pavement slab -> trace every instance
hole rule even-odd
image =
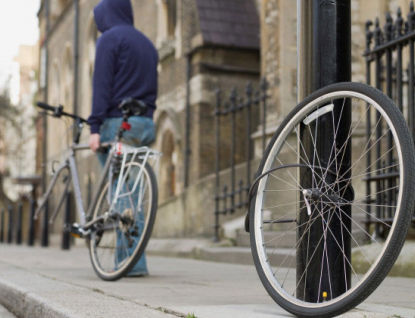
[[[0,305],[0,317],[3,318],[16,318],[16,316],[9,312],[4,306]]]
[[[123,278],[115,282],[105,282],[97,277],[91,266],[87,249],[81,246],[73,248],[69,251],[63,251],[55,247],[46,248],[9,245],[0,245],[0,303],[19,317],[54,317],[145,317],[185,317],[190,313],[199,318],[211,318],[232,317],[245,318],[292,317],[276,304],[268,295],[260,282],[254,266],[250,265],[229,264],[190,259],[155,256],[148,256],[149,276],[140,278]],[[354,310],[341,316],[345,318],[371,317],[395,317],[415,318],[415,279],[396,277],[390,277],[361,305]]]

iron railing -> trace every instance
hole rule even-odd
[[[401,9],[397,9],[396,19],[393,19],[390,13],[386,13],[386,22],[382,29],[378,18],[374,22],[366,21],[366,49],[364,55],[366,59],[366,78],[367,84],[372,85],[386,93],[395,102],[406,118],[411,134],[415,136],[414,90],[415,44],[415,20],[414,3],[411,2],[406,22],[403,17]],[[391,184],[397,184],[398,173],[389,169],[383,169],[383,167],[394,166],[395,158],[390,155],[382,162],[378,160],[376,170],[366,181],[367,204],[376,203],[375,219],[368,213],[366,221],[367,232],[371,224],[375,224],[376,235],[382,235],[383,225],[393,217],[391,209],[380,207],[380,202],[387,202],[386,206],[392,206],[397,194],[390,191],[382,191],[384,187],[391,188]],[[371,192],[371,186],[375,182],[376,194]],[[377,134],[382,134],[382,128],[379,124]],[[380,145],[376,150],[380,159]],[[370,169],[370,157],[368,157],[368,169]],[[369,117],[366,124],[371,125]],[[370,134],[370,125],[367,130]],[[415,222],[415,213],[412,221]]]
[[[261,132],[262,134],[261,139],[262,148],[264,151],[266,144],[266,126],[267,92],[268,84],[265,78],[263,78],[258,89],[254,91],[252,83],[248,83],[245,90],[245,96],[239,96],[236,88],[232,88],[230,96],[222,100],[222,93],[220,89],[216,89],[216,108],[214,112],[215,122],[215,215],[215,241],[219,241],[220,220],[220,216],[232,214],[239,209],[246,208],[248,202],[247,197],[251,182],[251,163],[253,155],[253,122],[255,117],[254,114],[260,112]],[[241,142],[241,138],[245,138],[245,158],[244,160],[246,173],[245,177],[236,175],[236,145]],[[230,177],[224,182],[221,178],[221,157],[225,148],[221,144],[224,138],[228,138],[230,142],[230,150],[229,161],[226,168],[230,170]],[[230,123],[230,133],[221,135],[221,130]],[[241,129],[237,130],[237,126],[243,126],[245,131],[241,134]],[[224,119],[229,116],[231,119]]]
[[[36,238],[36,230],[39,226],[38,222],[35,221],[34,214],[37,206],[34,197],[22,198],[14,205],[8,205],[7,209],[0,209],[0,243],[16,244],[19,245],[23,244],[23,236],[26,236],[25,240],[28,246],[34,246]],[[66,197],[66,205],[64,217],[64,224],[69,224],[72,222],[71,205],[71,192],[67,190]],[[62,238],[61,249],[70,249],[71,239],[68,231],[64,228],[62,231]],[[23,234],[24,228],[26,228],[26,235]],[[23,226],[24,223],[27,226]]]

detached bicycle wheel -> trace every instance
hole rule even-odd
[[[381,92],[369,86],[356,83],[339,83],[324,88],[310,95],[293,110],[282,123],[271,140],[258,170],[254,195],[251,202],[249,222],[252,252],[257,271],[264,286],[272,298],[284,309],[299,317],[333,317],[355,307],[375,290],[391,269],[403,245],[414,209],[415,171],[415,159],[413,142],[403,116],[391,100]]]
[[[90,256],[93,267],[98,276],[104,280],[113,281],[122,277],[132,269],[143,253],[151,235],[155,220],[157,207],[158,195],[156,178],[152,169],[148,164],[143,165],[141,161],[127,163],[122,174],[121,182],[117,175],[111,185],[107,183],[102,190],[96,206],[93,219],[107,214],[105,221],[96,224],[96,229],[92,232],[90,242]],[[112,201],[118,186],[119,194],[116,202],[111,209]]]

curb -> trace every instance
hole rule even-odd
[[[70,311],[50,302],[45,299],[18,286],[4,281],[0,279],[0,297],[2,305],[12,313],[19,317],[31,317],[54,318],[75,318],[82,317]]]

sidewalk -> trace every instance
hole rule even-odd
[[[0,306],[0,317],[3,318],[16,318],[16,316],[12,314],[5,308],[1,305]]]
[[[272,301],[259,281],[255,268],[251,265],[228,264],[181,258],[154,256],[148,256],[150,276],[143,278],[124,278],[116,282],[104,282],[97,277],[91,266],[87,249],[81,246],[73,248],[69,251],[63,251],[55,247],[48,248],[19,246],[2,244],[0,248],[0,303],[19,317],[41,318],[80,317],[186,317],[189,313],[199,318],[234,318],[292,317]],[[415,279],[407,278],[387,278],[378,290],[356,309],[342,316],[346,318],[357,317],[402,317],[411,318],[415,317]],[[152,241],[150,250],[162,255],[163,245],[169,250],[167,243],[162,241]],[[181,240],[183,257],[195,243],[203,244],[203,241]]]

